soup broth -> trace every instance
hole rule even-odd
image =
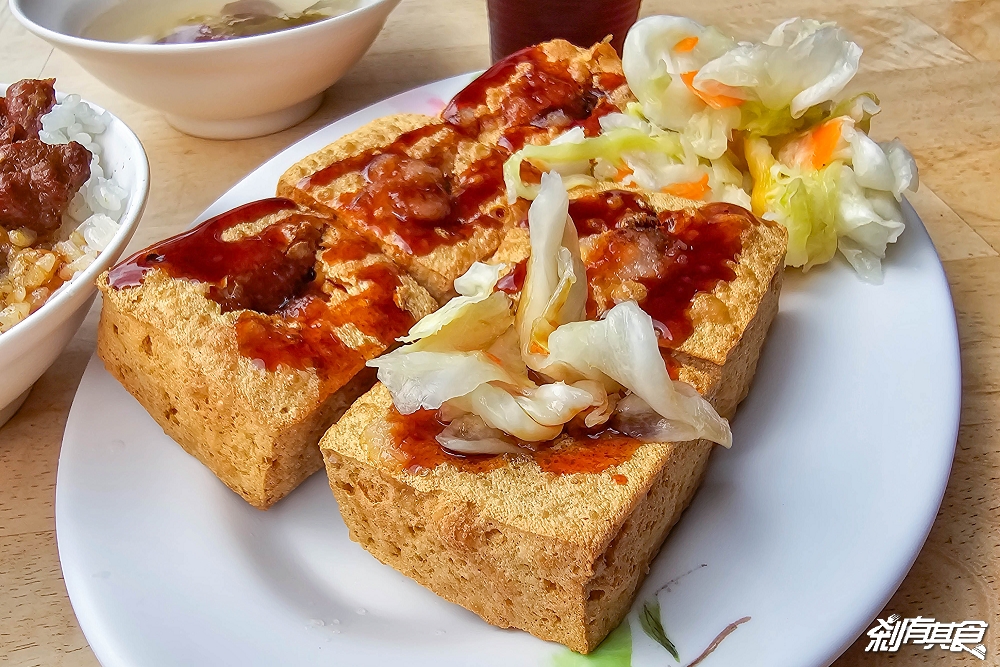
[[[360,6],[362,0],[240,0],[230,2],[215,0],[125,0],[100,15],[83,30],[82,37],[104,41],[155,44],[179,44],[217,41],[275,32],[313,23],[346,13]]]

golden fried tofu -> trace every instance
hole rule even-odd
[[[378,384],[354,404],[320,441],[331,486],[352,537],[379,559],[449,600],[468,608],[496,626],[518,628],[587,654],[622,620],[665,537],[691,499],[705,471],[712,445],[708,440],[685,442],[642,442],[629,438],[582,442],[569,435],[558,441],[555,454],[488,458],[473,465],[454,455],[427,456],[436,443],[410,415],[401,419],[385,386]],[[710,288],[692,295],[685,310],[693,329],[672,352],[678,378],[693,385],[724,417],[731,417],[749,389],[763,341],[777,308],[787,236],[783,228],[728,205],[708,205],[706,216],[721,229],[706,231],[695,207],[702,205],[661,195],[645,197],[625,215],[586,217],[587,199],[595,194],[577,192],[571,205],[589,275],[600,272],[609,245],[620,244],[618,259],[634,257],[644,262],[642,242],[664,242],[653,235],[641,242],[623,233],[652,233],[656,224],[668,225],[695,248],[686,257],[730,272]],[[610,268],[626,298],[636,298],[647,309],[659,286],[627,264],[613,262]],[[515,265],[528,256],[527,230],[514,228],[492,259]],[[380,456],[402,438],[423,448],[406,450],[427,458],[415,469],[405,450],[396,457]],[[560,454],[613,463],[597,472],[559,460]],[[721,242],[712,232],[736,243],[732,260],[704,255]],[[615,300],[615,291],[606,280],[604,298]],[[695,231],[711,242],[698,250]],[[643,299],[637,286],[650,291]]]
[[[434,299],[368,241],[328,220],[303,212],[289,200],[265,200],[217,217],[184,234],[147,248],[97,279],[104,301],[98,336],[98,354],[111,372],[172,438],[254,506],[265,510],[323,465],[317,443],[322,434],[375,379],[364,363],[387,350],[412,323],[436,308]]]
[[[524,49],[499,62],[453,98],[442,114],[442,118],[483,143],[516,149],[527,143],[544,144],[570,127],[580,124],[590,135],[598,132],[600,116],[621,110],[634,99],[626,83],[620,59],[611,44],[601,42],[588,49],[578,47],[565,40],[557,39]]]
[[[514,212],[505,205],[502,175],[504,153],[457,133],[454,128],[430,117],[405,114],[379,119],[342,138],[291,167],[281,178],[277,193],[332,218],[355,231],[377,241],[383,252],[406,270],[437,299],[444,301],[454,293],[452,282],[474,262],[493,254],[506,229],[514,223]]]
[[[276,192],[376,240],[385,254],[403,267],[441,303],[454,295],[452,282],[472,264],[493,254],[507,230],[525,217],[524,202],[507,205],[502,168],[511,151],[527,142],[544,143],[575,124],[592,133],[599,129],[599,117],[622,108],[631,99],[616,52],[605,42],[583,50],[561,39],[519,53],[496,65],[454,98],[439,118],[410,114],[392,115],[372,122],[291,166],[280,179]]]

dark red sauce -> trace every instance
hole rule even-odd
[[[367,336],[380,342],[377,348],[370,351],[362,350],[369,357],[380,354],[393,344],[396,338],[403,335],[416,323],[411,313],[396,302],[396,289],[401,285],[400,270],[388,262],[379,262],[364,267],[353,274],[356,279],[368,283],[363,291],[350,297],[343,303],[332,307],[336,312],[334,319],[341,325],[350,324]]]
[[[692,334],[694,326],[688,312],[695,296],[700,292],[711,291],[721,282],[735,279],[734,263],[742,248],[742,234],[753,222],[752,214],[738,206],[722,203],[713,203],[695,211],[667,211],[656,214],[642,201],[629,193],[611,191],[571,203],[571,214],[582,234],[601,232],[585,259],[589,285],[588,318],[599,317],[614,305],[613,290],[626,279],[639,283],[645,288],[645,297],[638,299],[640,307],[653,318],[662,346],[675,349]],[[655,273],[626,278],[641,265],[648,265],[650,254],[655,260]]]
[[[352,376],[364,367],[365,358],[338,338],[334,330],[336,325],[330,317],[331,309],[319,294],[312,293],[298,298],[277,316],[272,317],[249,311],[241,313],[235,325],[240,353],[246,357],[260,360],[270,372],[282,365],[297,369],[315,368],[327,381]]]
[[[478,136],[481,132],[499,129],[501,133],[500,144],[510,150],[517,150],[535,136],[548,134],[551,129],[564,130],[581,124],[591,137],[599,131],[599,117],[619,109],[606,100],[608,94],[624,82],[624,77],[611,73],[600,74],[595,81],[581,83],[573,79],[566,62],[549,60],[541,47],[531,46],[514,53],[495,64],[453,98],[442,113],[442,118],[471,136]],[[506,85],[507,89],[495,110],[486,107],[488,90]]]
[[[605,428],[599,430],[567,429],[572,438],[561,437],[558,441],[539,443],[520,443],[526,453],[518,456],[529,456],[545,471],[559,475],[578,473],[600,473],[629,460],[643,442],[624,436],[611,429]],[[445,424],[438,419],[436,410],[421,410],[409,415],[402,415],[392,406],[387,418],[390,423],[394,444],[405,460],[403,464],[406,470],[413,473],[432,469],[446,462],[465,472],[487,472],[506,464],[511,455],[464,455],[444,449],[435,438],[445,429]]]
[[[612,91],[626,84],[627,80],[623,73],[611,72],[602,72],[597,75],[600,88],[606,91]]]
[[[450,245],[470,237],[480,228],[503,224],[505,213],[502,205],[483,210],[489,202],[503,192],[502,168],[507,155],[495,149],[489,156],[476,162],[459,174],[447,175],[445,166],[396,154],[384,154],[375,158],[364,171],[366,182],[361,191],[345,197],[342,201],[342,211],[348,212],[360,226],[391,242],[408,254],[425,255],[440,245]]]
[[[606,98],[601,98],[597,103],[590,115],[586,118],[573,124],[578,125],[583,128],[584,135],[588,137],[597,137],[601,132],[600,118],[611,113],[617,113],[621,110]],[[608,73],[602,75],[603,79]]]
[[[223,241],[224,232],[240,224],[256,221],[265,216],[296,209],[296,205],[287,199],[267,199],[242,206],[204,222],[188,232],[160,242],[132,256],[112,269],[109,276],[110,285],[116,288],[138,286],[147,271],[155,267],[176,278],[183,278],[211,284],[208,296],[221,304],[223,312],[244,308],[266,313],[274,312],[303,289],[312,279],[316,252],[320,244],[321,224],[311,216],[294,212],[255,235],[232,241]]]
[[[326,186],[348,173],[364,170],[377,155],[386,154],[405,155],[407,151],[423,139],[449,128],[438,124],[431,124],[403,133],[387,146],[373,148],[358,154],[333,163],[300,180],[297,184],[298,189],[307,190],[321,186]]]
[[[511,271],[504,276],[497,282],[496,289],[512,295],[520,293],[525,281],[526,273],[527,259],[517,263]]]
[[[495,65],[454,97],[442,114],[445,124],[433,124],[404,133],[387,146],[377,147],[332,164],[302,179],[296,186],[304,191],[327,186],[346,174],[361,172],[365,180],[362,190],[343,195],[338,202],[328,203],[351,220],[356,229],[369,233],[411,255],[423,256],[442,245],[449,245],[471,237],[478,228],[501,225],[505,218],[504,206],[489,210],[487,204],[504,192],[502,168],[510,153],[535,136],[581,124],[589,136],[600,132],[599,117],[618,109],[606,98],[610,92],[625,82],[622,75],[604,72],[583,85],[574,80],[565,62],[550,61],[540,48],[525,49]],[[460,142],[477,138],[482,130],[500,128],[503,133],[498,146],[459,173],[453,169]],[[489,89],[506,84],[509,89],[495,112],[480,113]],[[421,140],[433,136],[436,140],[415,158],[414,149]]]
[[[541,181],[542,171],[529,161],[525,160],[521,164],[519,168],[520,177],[523,182],[527,184],[533,184],[538,185]],[[528,228],[527,209],[523,218],[519,221],[522,227]],[[525,201],[519,199],[518,203]]]
[[[464,455],[444,449],[435,438],[445,429],[445,424],[438,420],[436,410],[421,410],[409,415],[402,415],[394,406],[390,409],[387,419],[391,427],[394,444],[405,459],[403,465],[408,472],[415,473],[432,469],[447,462],[461,470],[469,472],[487,472],[506,464],[505,457],[497,455]]]
[[[301,180],[297,187],[306,190],[327,185],[347,173],[361,171],[365,180],[362,190],[342,195],[337,212],[348,215],[359,230],[367,231],[395,245],[408,254],[425,255],[440,245],[449,245],[472,236],[477,229],[502,224],[505,215],[502,207],[484,211],[485,204],[503,192],[503,163],[509,155],[501,149],[493,149],[489,155],[475,162],[458,174],[451,170],[462,135],[451,126],[435,124],[404,133],[388,146],[375,148],[333,164]],[[408,153],[421,139],[442,133],[428,155],[419,160]]]
[[[272,371],[283,365],[298,369],[315,368],[324,379],[346,380],[364,367],[365,361],[385,351],[396,337],[404,334],[414,323],[413,315],[395,303],[394,294],[400,282],[398,270],[383,261],[364,267],[354,274],[357,280],[368,283],[362,291],[343,300],[337,299],[331,305],[329,296],[322,292],[319,281],[308,286],[306,293],[291,300],[273,316],[250,312],[242,313],[236,323],[237,338],[241,354],[249,358],[261,360],[266,368]],[[349,323],[364,334],[378,341],[355,349],[345,344],[337,334],[336,329]],[[345,290],[343,286],[336,285],[335,289]]]
[[[206,221],[188,232],[156,244],[122,262],[111,271],[108,282],[117,289],[139,285],[147,271],[157,267],[175,278],[194,280],[210,284],[207,296],[221,304],[223,312],[243,309],[234,326],[241,355],[260,360],[269,371],[284,365],[295,369],[315,368],[324,379],[346,381],[363,367],[367,358],[380,354],[415,323],[411,314],[395,303],[395,290],[400,284],[399,269],[385,261],[362,267],[351,275],[364,289],[331,305],[323,286],[346,293],[346,286],[315,274],[316,253],[320,246],[322,229],[320,220],[294,211],[256,234],[231,241],[222,240],[224,232],[242,223],[254,222],[266,216],[297,209],[292,201],[281,199],[269,199],[245,205]],[[350,234],[322,252],[328,262],[362,259],[376,250],[370,242]],[[349,323],[378,342],[354,350],[338,337],[335,329]]]
[[[604,429],[586,437],[575,436],[553,446],[543,447],[532,453],[532,457],[544,471],[560,475],[578,473],[600,473],[630,460],[635,452],[643,443],[637,439],[621,435],[611,429]]]
[[[343,241],[323,250],[322,255],[323,260],[330,264],[361,260],[368,256],[379,252],[379,248],[371,241],[357,234],[349,234]]]
[[[580,236],[586,236],[622,227],[656,226],[658,222],[657,214],[641,195],[629,191],[610,190],[569,201],[569,213]]]

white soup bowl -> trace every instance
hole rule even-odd
[[[323,91],[343,76],[368,50],[399,0],[361,0],[361,5],[353,11],[315,23],[273,33],[228,40],[188,44],[139,44],[112,42],[83,38],[78,35],[98,16],[124,0],[9,0],[11,12],[27,29],[76,59],[86,70],[115,90],[163,113],[169,123],[184,133],[211,139],[239,139],[269,134],[292,126],[310,116],[320,105]],[[141,2],[166,2],[170,0],[137,0]]]

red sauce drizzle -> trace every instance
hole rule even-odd
[[[589,137],[599,132],[599,117],[619,109],[605,99],[610,92],[624,83],[624,77],[613,73],[601,73],[595,82],[580,83],[573,78],[565,62],[549,60],[541,46],[532,46],[516,52],[499,61],[454,97],[442,113],[442,118],[474,137],[485,130],[500,129],[502,135],[499,143],[510,150],[518,150],[534,136],[546,134],[553,128],[564,130],[576,125],[583,125]],[[506,84],[508,89],[495,110],[479,108],[487,103],[488,91]]]
[[[643,443],[635,438],[624,436],[611,429],[605,429],[584,437],[576,435],[564,444],[560,443],[553,446],[541,448],[531,455],[544,471],[560,475],[578,473],[600,473],[630,460],[635,452]]]
[[[505,212],[501,205],[486,211],[481,210],[487,202],[497,197],[503,187],[502,169],[506,154],[494,149],[488,157],[478,160],[462,172],[447,178],[445,166],[397,154],[384,154],[374,158],[364,171],[366,182],[361,192],[343,197],[342,204],[360,226],[388,240],[408,254],[425,255],[440,245],[449,245],[471,237],[477,228],[496,226],[503,223]]]
[[[345,174],[360,171],[366,180],[360,191],[342,195],[338,212],[348,214],[357,227],[392,243],[408,254],[425,255],[440,245],[452,244],[471,237],[478,228],[500,225],[505,217],[503,207],[483,212],[484,205],[503,190],[502,168],[507,155],[502,149],[493,149],[489,155],[475,162],[459,173],[452,173],[451,168],[459,143],[465,138],[450,125],[433,124],[404,133],[387,146],[374,148],[326,167],[301,180],[296,187],[307,190],[328,185]],[[443,134],[423,159],[412,158],[408,152],[421,140],[439,133]]]
[[[395,302],[395,291],[400,283],[398,268],[384,260],[355,270],[352,278],[363,284],[363,290],[331,306],[323,284],[345,291],[346,287],[324,278],[316,279],[314,267],[323,229],[315,217],[293,212],[252,236],[224,242],[223,233],[239,224],[257,221],[266,216],[296,209],[295,203],[284,199],[269,199],[244,205],[207,221],[185,233],[156,244],[127,259],[110,271],[109,283],[117,289],[139,285],[147,271],[157,267],[175,278],[194,280],[210,284],[207,296],[221,304],[223,312],[242,310],[234,326],[241,355],[258,360],[271,372],[282,365],[298,369],[315,368],[324,379],[345,381],[363,368],[366,360],[384,351],[396,337],[406,332],[414,323],[412,315]],[[351,234],[321,253],[326,262],[360,260],[377,250],[370,242]],[[338,337],[335,329],[349,323],[376,341],[355,350]]]
[[[545,443],[520,443],[526,450],[524,456],[530,456],[544,471],[559,475],[579,473],[600,473],[629,460],[642,443],[636,439],[623,436],[611,429],[595,430],[567,430],[573,437]],[[465,472],[486,472],[507,464],[509,455],[464,455],[444,449],[435,438],[446,426],[438,419],[436,411],[421,410],[409,415],[402,415],[392,406],[387,417],[395,445],[405,459],[404,468],[411,473],[432,469],[446,462]]]
[[[405,333],[415,323],[412,315],[394,301],[395,290],[400,284],[398,270],[385,261],[363,267],[354,274],[357,280],[368,283],[362,291],[334,304],[329,303],[329,297],[321,291],[319,282],[311,284],[306,293],[290,301],[274,316],[270,317],[252,312],[241,313],[236,323],[237,338],[241,354],[249,358],[261,360],[267,369],[273,371],[283,364],[296,369],[315,368],[324,379],[345,381],[364,367],[365,361],[385,351],[395,338]],[[350,323],[364,334],[378,341],[355,349],[344,343],[335,331],[339,328]]]
[[[605,91],[612,91],[626,84],[627,81],[625,75],[614,72],[607,72],[605,71],[598,74],[599,87]]]
[[[438,420],[436,411],[422,409],[409,415],[402,415],[394,406],[390,409],[387,419],[390,424],[395,446],[405,458],[404,468],[409,472],[414,473],[432,469],[444,463],[449,463],[461,470],[469,472],[487,472],[506,464],[505,457],[496,455],[465,455],[444,449],[435,438],[445,429],[445,424]]]
[[[518,294],[522,290],[526,276],[526,270],[527,260],[523,260],[516,264],[512,270],[504,276],[497,282],[496,289],[511,295]]]
[[[713,290],[720,282],[735,279],[734,263],[742,248],[742,234],[754,221],[752,214],[738,206],[722,203],[709,204],[695,211],[667,211],[656,214],[643,202],[630,193],[610,191],[572,202],[570,212],[582,234],[602,233],[594,245],[595,250],[587,258],[587,271],[590,294],[588,301],[588,317],[597,318],[613,305],[606,296],[639,261],[640,241],[647,248],[655,248],[656,275],[632,278],[646,289],[646,294],[638,305],[654,319],[662,347],[676,348],[690,336],[694,327],[688,312],[696,293]]]
[[[303,191],[327,186],[348,173],[362,172],[365,180],[362,190],[343,195],[336,204],[339,213],[345,213],[361,231],[366,231],[412,255],[424,256],[442,245],[449,245],[471,237],[477,228],[502,224],[505,216],[503,206],[484,212],[485,205],[503,191],[502,165],[508,156],[532,137],[581,124],[589,136],[599,133],[599,117],[618,109],[606,98],[610,91],[625,83],[623,76],[602,72],[596,80],[583,85],[573,79],[565,62],[550,61],[541,48],[533,47],[515,53],[499,62],[457,94],[442,113],[444,124],[433,124],[404,133],[387,146],[377,147],[329,165],[301,180],[296,186]],[[458,174],[452,171],[460,141],[477,138],[484,127],[499,128],[504,132],[496,148]],[[497,111],[477,115],[486,100],[487,90],[506,84],[508,88]],[[435,142],[419,160],[411,155],[418,141],[437,135]]]
[[[367,282],[367,286],[362,292],[351,297],[345,302],[336,306],[336,320],[341,324],[350,324],[367,336],[379,341],[379,349],[371,351],[375,354],[381,354],[396,338],[405,334],[415,323],[412,314],[396,302],[396,290],[401,284],[399,269],[387,262],[380,262],[363,267],[354,274],[357,280]]]
[[[120,288],[140,285],[145,273],[155,267],[176,278],[184,278],[212,284],[207,295],[221,304],[223,312],[245,308],[267,313],[276,311],[312,280],[315,254],[320,242],[321,227],[313,217],[297,213],[289,215],[255,235],[228,242],[222,239],[224,232],[240,224],[256,221],[265,216],[296,209],[296,205],[289,200],[273,198],[244,205],[206,221],[189,231],[158,243],[130,257],[112,269],[109,275],[110,286]]]
[[[335,264],[344,262],[361,260],[370,255],[380,252],[379,248],[371,241],[364,237],[351,233],[346,239],[324,250],[321,255],[323,260],[329,264]]]
[[[604,232],[621,227],[641,226],[644,221],[647,226],[657,224],[658,218],[656,213],[643,197],[634,192],[619,190],[610,190],[570,200],[569,213],[580,236],[584,236]]]
[[[297,184],[297,189],[308,190],[316,187],[328,185],[337,179],[349,173],[364,170],[377,155],[388,154],[405,155],[407,151],[420,141],[446,129],[445,127],[437,124],[431,124],[404,133],[386,147],[376,147],[355,155],[333,163],[300,180]]]
[[[282,365],[297,369],[315,368],[326,381],[352,376],[364,367],[365,360],[361,353],[351,348],[338,338],[334,330],[336,324],[330,316],[332,312],[322,297],[314,292],[298,298],[290,304],[276,318],[249,311],[241,313],[235,325],[240,353],[246,357],[260,360],[270,372]]]

